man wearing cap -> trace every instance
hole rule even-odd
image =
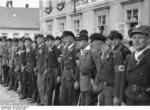
[[[95,80],[95,84],[94,88],[95,92],[99,92],[98,99],[98,103],[101,105],[113,105],[113,101],[115,97],[116,85],[115,80],[117,76],[116,77],[116,73],[121,72],[123,72],[123,70],[119,69],[120,65],[122,65],[123,62],[121,62],[117,61],[120,60],[122,61],[123,58],[119,52],[114,53],[111,47],[110,49],[109,46],[105,43],[106,37],[100,34],[99,35],[100,39],[99,46],[100,51],[99,53],[100,61],[99,70],[97,72]],[[91,36],[99,36],[97,35],[99,34],[95,33]]]
[[[59,58],[59,61],[63,61],[64,69],[62,73],[61,82],[60,93],[59,97],[61,106],[62,105],[71,105],[73,104],[73,100],[74,84],[75,80],[74,78],[76,65],[75,62],[75,51],[74,38],[74,34],[70,31],[65,31],[63,32],[63,36],[65,40],[66,49],[65,47],[61,56],[61,58]]]
[[[4,83],[5,85],[6,81],[8,74],[8,58],[9,58],[8,54],[8,50],[7,41],[6,37],[3,37],[3,41],[2,39],[3,43],[2,52],[2,68],[3,72],[2,72],[4,79]]]
[[[46,46],[44,40],[44,36],[41,34],[39,34],[36,36],[38,45],[37,54],[37,65],[36,63],[37,67],[37,73],[38,71],[37,76],[37,85],[39,93],[40,99],[40,104],[43,105],[44,103],[44,78],[45,64],[45,60],[46,50]]]
[[[27,95],[28,93],[28,98],[31,98],[33,94],[34,83],[33,83],[35,79],[34,80],[35,74],[34,69],[36,66],[36,54],[34,50],[32,48],[32,42],[31,38],[27,37],[28,38],[24,38],[24,42],[26,49],[26,65],[27,79],[27,89],[28,87],[27,91],[28,89],[27,93],[28,91]]]
[[[88,44],[88,36],[84,34],[80,34],[78,40],[79,40],[78,43],[80,49],[79,60],[76,61],[79,68],[80,73],[79,77],[80,87],[81,92],[80,97],[80,105],[91,105],[91,103],[93,92],[92,92],[93,90],[94,80],[92,76],[93,76],[92,73],[92,69],[95,68],[95,65],[91,55],[91,49],[89,45]]]
[[[10,90],[14,89],[15,85],[15,63],[16,59],[15,61],[16,52],[18,47],[18,39],[14,38],[13,41],[11,51],[10,61],[9,59],[11,67],[11,68],[9,72],[11,72],[8,74],[10,74],[9,78],[10,77],[9,87],[8,90]]]
[[[115,30],[114,30],[112,31],[111,31],[110,35],[108,36],[110,36],[113,43],[114,48],[113,46],[114,50],[115,51],[120,51],[125,61],[127,55],[131,53],[129,49],[124,45],[122,43],[123,38],[122,34]]]
[[[135,48],[135,52],[127,56],[125,68],[125,73],[123,76],[123,78],[121,84],[121,92],[120,90],[122,104],[124,104],[126,102],[127,105],[149,105],[150,103],[150,68],[150,50],[148,47],[149,40],[150,34],[150,27],[146,25],[142,25],[134,28],[131,33],[130,36],[133,42],[133,47]]]
[[[46,68],[44,73],[45,77],[44,84],[45,88],[44,86],[45,96],[46,94],[45,99],[46,97],[45,102],[44,104],[47,105],[52,105],[53,103],[53,96],[54,92],[57,82],[56,83],[57,75],[60,77],[61,73],[59,73],[57,74],[59,68],[58,65],[58,60],[57,60],[60,55],[60,52],[56,47],[54,43],[54,39],[55,40],[53,36],[51,35],[47,35],[45,39],[46,44],[47,48],[47,53],[45,58],[46,64],[45,62],[46,66],[45,64],[46,67],[44,68]]]

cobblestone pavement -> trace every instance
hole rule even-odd
[[[10,91],[7,90],[7,87],[2,87],[4,86],[0,85],[0,106],[8,105],[9,106],[23,106],[21,105],[26,106],[36,106],[36,103],[32,104],[31,104],[26,100],[28,99],[19,99],[19,97],[17,93],[12,90]]]

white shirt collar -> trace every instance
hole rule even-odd
[[[149,48],[150,47],[145,47],[145,48],[139,51],[135,51],[135,54],[134,55],[136,60],[139,61],[138,57],[143,54],[143,52]]]

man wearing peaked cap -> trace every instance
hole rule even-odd
[[[126,71],[121,83],[121,90],[120,88],[121,100],[122,102],[126,102],[127,105],[149,105],[150,103],[150,85],[149,81],[150,79],[149,72],[150,74],[150,69],[146,67],[150,67],[150,50],[148,46],[149,40],[150,40],[149,37],[150,27],[145,25],[143,25],[135,27],[131,33],[131,38],[133,42],[133,47],[135,48],[135,52],[129,55],[128,56],[126,60]],[[126,99],[126,100],[123,99],[127,98]]]
[[[144,25],[138,25],[140,26],[136,26],[135,29],[134,27],[130,35],[131,38],[133,36],[131,35],[138,34],[143,34],[147,36],[149,36],[150,34],[150,26]]]

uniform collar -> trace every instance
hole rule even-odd
[[[42,42],[39,46],[39,48],[43,46],[45,44],[43,43]]]
[[[74,45],[74,43],[73,43],[68,46],[68,50],[70,50]]]
[[[84,52],[89,50],[90,49],[90,45],[87,45],[85,48],[80,50],[82,56],[84,53]]]
[[[139,56],[141,56],[148,48],[149,50],[149,47],[145,47],[145,48],[139,51],[135,51],[134,55],[136,60],[139,61],[139,58],[138,60]]]

